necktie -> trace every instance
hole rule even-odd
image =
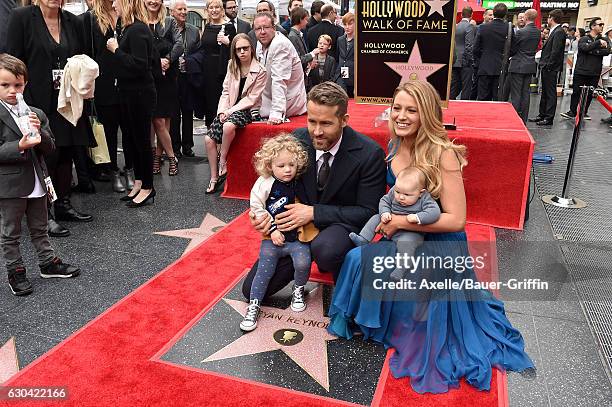
[[[230,22],[235,28],[236,32],[238,32],[237,27],[237,25],[235,19],[231,18],[230,21]]]
[[[322,191],[325,187],[327,183],[329,177],[330,169],[329,160],[332,156],[330,152],[326,152],[322,155],[323,161],[318,173],[317,183],[319,191]]]

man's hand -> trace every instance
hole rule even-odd
[[[606,41],[602,39],[599,40],[601,44],[602,49],[603,48],[607,48],[608,46],[608,45],[607,41]]]
[[[284,237],[283,233],[278,230],[274,230],[276,231],[272,232],[271,237],[273,244],[277,246],[283,246],[285,241],[285,237]]]
[[[382,223],[378,225],[376,229],[376,233],[381,233],[385,237],[389,239],[400,229],[399,227],[402,223],[403,216],[393,216],[392,214],[392,219],[387,223]]]
[[[392,217],[391,213],[386,212],[386,213],[381,214],[381,222],[385,224],[391,221]]]
[[[292,230],[300,226],[302,226],[314,220],[314,207],[299,203],[297,204],[291,204],[284,206],[287,210],[275,217],[275,221],[279,230],[284,232]]]
[[[406,215],[406,220],[410,223],[417,224],[419,223],[419,219],[417,215],[415,214],[408,214],[410,215]]]
[[[264,236],[268,234],[271,226],[272,220],[272,216],[265,216],[257,217],[253,211],[249,211],[249,216],[251,223],[255,230],[263,234]]]

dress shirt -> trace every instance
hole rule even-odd
[[[337,143],[328,151],[318,150],[316,150],[317,174],[320,169],[323,163],[323,159],[322,157],[325,152],[329,152],[331,155],[328,162],[331,170],[331,168],[336,154],[337,154],[342,141],[342,136],[341,136]]]

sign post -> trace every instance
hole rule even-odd
[[[355,75],[356,79],[355,98],[357,103],[382,104],[390,104],[395,88],[406,81],[415,80],[425,80],[431,83],[439,93],[446,106],[448,99],[452,69],[452,59],[454,47],[454,36],[456,5],[454,0],[357,0],[355,4],[356,24],[356,58]]]

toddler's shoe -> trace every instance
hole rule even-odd
[[[63,263],[61,259],[56,256],[49,264],[40,267],[40,276],[43,278],[70,278],[78,276],[80,274],[80,270],[78,267],[65,263]]]
[[[291,306],[292,311],[297,312],[303,312],[306,308],[306,304],[304,298],[305,293],[304,290],[305,286],[293,286],[293,293],[292,297]]]
[[[8,282],[12,293],[17,296],[24,296],[29,294],[33,292],[32,286],[30,282],[26,276],[26,269],[23,267],[18,267],[13,270],[8,270]]]
[[[352,241],[357,247],[365,245],[371,242],[369,242],[369,241],[360,235],[353,232],[352,231],[349,235],[349,237]]]
[[[242,331],[249,332],[255,329],[257,325],[257,321],[260,310],[259,300],[253,298],[247,308],[247,312],[243,320],[240,324],[240,328]]]

